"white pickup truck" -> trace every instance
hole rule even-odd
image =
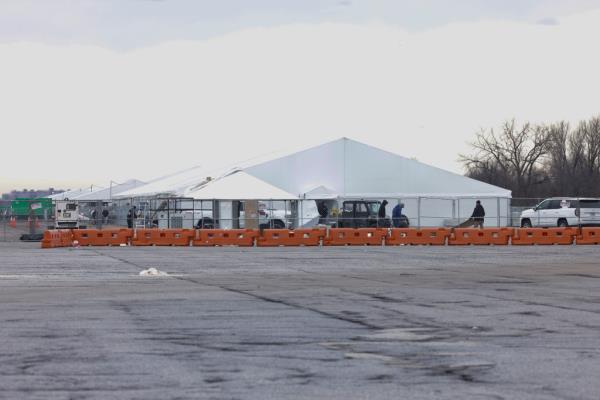
[[[525,210],[521,213],[521,227],[564,227],[571,226],[600,225],[600,199],[596,198],[578,198],[556,197],[543,200],[543,201],[533,208]]]

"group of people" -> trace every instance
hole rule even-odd
[[[392,226],[397,228],[402,227],[408,227],[409,221],[406,215],[402,214],[402,212],[405,206],[400,200],[392,210]],[[483,228],[485,216],[485,211],[480,200],[476,200],[476,205],[471,216],[467,222],[467,224],[476,227]],[[325,224],[329,213],[328,208],[324,201],[319,201],[317,204],[317,210],[319,214],[319,224]],[[381,203],[378,210],[378,220],[383,221],[386,219],[386,208],[388,201],[384,199]]]
[[[467,222],[471,226],[476,227],[483,228],[485,216],[485,210],[482,205],[480,200],[476,200],[476,205],[471,216]],[[404,204],[399,201],[397,205],[393,208],[392,213],[392,223],[394,227],[404,227],[408,226],[408,220],[406,216],[402,214],[402,209],[404,208]],[[388,204],[387,200],[383,200],[379,209],[378,214],[378,218],[382,219],[386,218],[386,214],[385,207]],[[406,218],[406,221],[403,220]]]
[[[101,213],[102,219],[102,223],[106,224],[109,220],[109,213],[108,209],[104,208]],[[97,220],[97,210],[95,209],[93,209],[91,213],[91,217],[94,224],[96,224]]]

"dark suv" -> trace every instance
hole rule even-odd
[[[338,227],[343,228],[385,227],[391,227],[391,221],[388,217],[381,219],[378,218],[378,213],[381,203],[380,201],[370,200],[352,200],[343,202],[342,210],[338,220]]]

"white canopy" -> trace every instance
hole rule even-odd
[[[197,199],[210,200],[214,199],[225,200],[297,200],[298,197],[282,190],[242,171],[237,171],[229,175],[211,181],[200,187],[184,192],[184,197],[191,197]]]

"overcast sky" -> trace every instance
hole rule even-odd
[[[600,0],[444,0],[320,0],[193,1],[159,0],[1,0],[0,5],[0,130],[2,141],[0,161],[0,193],[14,188],[54,186],[74,188],[94,183],[103,186],[130,178],[146,180],[193,166],[221,166],[279,150],[306,146],[346,136],[462,174],[457,158],[478,128],[496,126],[509,117],[535,122],[574,121],[600,114],[600,58],[597,41],[600,36]]]

